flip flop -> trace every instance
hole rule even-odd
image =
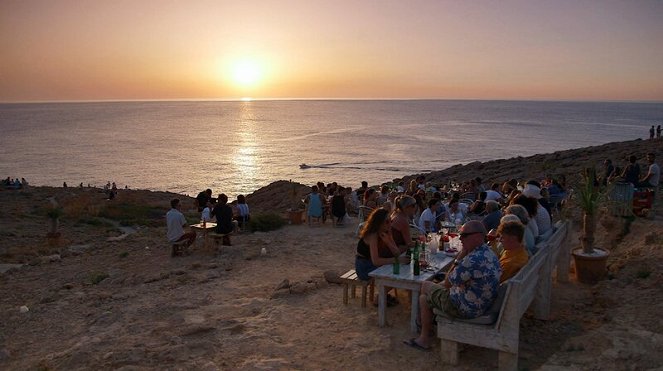
[[[429,347],[424,347],[420,345],[416,342],[416,338],[410,338],[412,339],[402,341],[404,344],[409,346],[413,348],[418,350],[427,352],[431,350],[431,348]]]

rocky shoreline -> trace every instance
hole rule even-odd
[[[19,191],[0,191],[0,264],[16,264],[0,274],[0,369],[15,370],[33,369],[50,370],[116,369],[129,370],[165,369],[240,370],[267,369],[402,369],[404,364],[416,369],[442,369],[435,351],[425,354],[402,345],[402,340],[410,337],[408,295],[400,293],[401,304],[388,310],[388,326],[379,329],[375,308],[361,308],[358,299],[343,307],[341,287],[329,282],[330,272],[344,272],[353,266],[356,219],[344,227],[291,225],[269,233],[247,233],[233,236],[233,245],[220,250],[199,244],[190,256],[171,259],[165,239],[164,218],[171,197],[183,199],[187,217],[197,219],[192,197],[144,190],[120,190],[115,200],[108,201],[100,189],[33,187]],[[663,300],[663,210],[658,210],[653,220],[637,218],[624,231],[616,218],[603,217],[596,244],[610,248],[610,279],[591,287],[574,282],[555,284],[551,320],[539,321],[525,316],[521,322],[520,367],[530,369],[649,369],[663,365],[663,326],[658,318]],[[566,176],[572,186],[583,167],[601,164],[608,157],[618,164],[625,155],[655,152],[661,157],[663,141],[635,140],[532,156],[468,164],[426,174],[429,181],[442,184],[450,179],[463,180],[481,176],[486,182],[540,177],[547,173]],[[308,193],[308,185],[293,184],[279,180],[246,196],[253,212],[284,212],[296,198]],[[468,346],[461,355],[461,369],[495,369],[497,357],[493,351]],[[57,240],[47,238],[49,198],[55,198],[63,209]]]

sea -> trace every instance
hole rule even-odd
[[[365,180],[374,185],[409,175],[439,170],[458,164],[536,154],[648,137],[650,125],[663,125],[663,103],[535,101],[438,100],[256,100],[252,101],[156,101],[0,104],[0,177],[25,178],[33,185],[62,186],[65,181],[69,186],[90,185],[99,187],[114,181],[120,189],[125,187],[175,192],[192,195],[210,187],[215,194],[224,192],[232,199],[239,194],[247,194],[276,180],[290,180],[306,184],[337,182],[342,185],[357,187]]]

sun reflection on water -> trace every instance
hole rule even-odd
[[[255,179],[257,171],[256,164],[256,158],[259,154],[257,144],[255,140],[256,135],[255,119],[251,101],[245,101],[241,104],[239,117],[238,143],[233,158],[233,164],[236,170],[234,173],[238,174],[241,180],[245,182]]]

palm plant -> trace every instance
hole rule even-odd
[[[591,255],[594,251],[594,244],[596,225],[596,216],[599,206],[601,198],[601,192],[599,186],[596,181],[596,172],[594,168],[586,168],[583,174],[578,193],[578,204],[583,212],[583,233],[581,237],[581,242],[583,253]]]

